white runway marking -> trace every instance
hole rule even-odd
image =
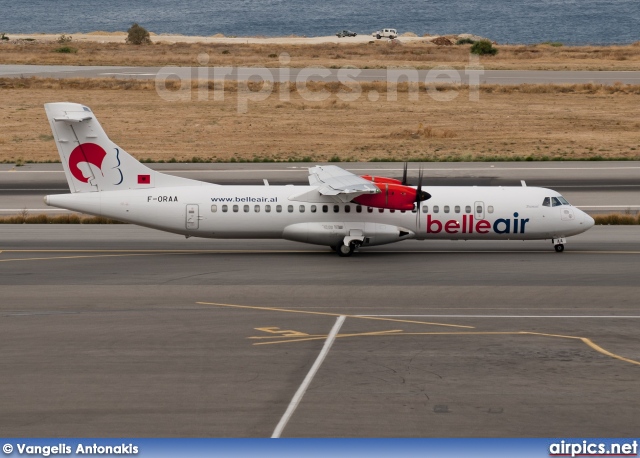
[[[577,318],[598,319],[602,318],[609,319],[640,319],[640,316],[604,315],[606,316],[590,315],[399,315],[392,314],[388,315],[356,315],[360,317],[384,317],[407,318],[547,318],[545,319],[554,318]]]
[[[442,168],[437,167],[427,168],[423,170],[436,172],[441,171],[477,171],[490,170],[493,172],[498,171],[509,170],[540,171],[555,170],[559,171],[564,170],[589,171],[598,170],[631,170],[640,169],[640,166],[622,166],[586,167],[524,167],[510,166],[506,167],[491,165],[486,166],[454,168],[450,167]],[[213,169],[157,170],[163,173],[256,173],[279,172],[306,172],[308,168],[304,166],[296,167],[291,166],[286,169]],[[343,165],[344,168],[350,171],[393,171],[397,172],[401,169],[395,168],[368,168],[360,166],[354,167]],[[0,173],[64,173],[64,170],[0,170]],[[418,171],[418,168],[409,168],[409,171]]]
[[[296,392],[289,405],[285,413],[276,427],[271,437],[274,438],[279,438],[282,432],[286,426],[289,420],[295,411],[305,393],[329,351],[340,329],[346,318],[343,314],[337,318],[337,320],[327,338],[323,347],[315,362],[302,383]]]
[[[157,74],[155,73],[147,73],[127,72],[116,72],[112,73],[101,73],[98,75],[106,75],[110,76],[112,75],[133,76],[157,76]]]
[[[633,208],[640,207],[640,205],[601,205],[597,206],[589,205],[579,205],[579,207],[584,208]]]

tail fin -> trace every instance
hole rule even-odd
[[[45,104],[45,109],[60,156],[71,192],[89,192],[176,186],[204,185],[209,183],[159,173],[143,165],[110,140],[102,128],[94,114],[88,107],[74,103],[61,102]]]

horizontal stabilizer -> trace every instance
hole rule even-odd
[[[60,122],[64,122],[77,123],[93,119],[93,116],[87,113],[68,113],[64,116],[54,118],[54,121]]]

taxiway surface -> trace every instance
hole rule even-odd
[[[0,225],[0,364],[2,368],[0,427],[6,436],[203,437],[270,437],[341,315],[345,317],[331,348],[281,435],[296,437],[621,437],[637,435],[640,403],[640,343],[637,332],[640,321],[640,230],[636,227],[597,227],[569,240],[565,253],[554,253],[550,242],[407,242],[364,250],[350,258],[340,258],[328,249],[282,241],[230,241],[190,239],[133,226]]]
[[[504,85],[531,84],[564,84],[591,83],[611,85],[616,83],[631,84],[640,84],[640,71],[564,71],[542,70],[483,70],[477,64],[473,64],[466,70],[441,69],[431,70],[401,69],[394,68],[384,69],[364,69],[288,68],[218,67],[201,68],[197,67],[173,67],[76,66],[56,65],[6,65],[0,65],[0,77],[13,78],[27,77],[72,78],[164,79],[169,77],[178,76],[182,79],[201,79],[206,78],[218,80],[259,80],[265,78],[275,82],[290,81],[361,81],[405,81],[410,77],[411,81],[430,82],[459,82],[463,84],[500,84]]]
[[[416,185],[420,164],[425,170],[424,186],[520,186],[523,179],[528,186],[539,186],[551,188],[561,193],[574,205],[590,213],[640,211],[640,161],[611,161],[579,162],[536,162],[412,163],[409,170],[409,182]],[[0,164],[0,214],[15,214],[26,208],[31,214],[44,213],[56,213],[65,211],[45,206],[43,199],[44,195],[65,193],[69,190],[61,164],[28,164],[19,168],[9,164]],[[152,168],[162,172],[213,183],[227,185],[263,185],[263,178],[275,185],[294,184],[308,184],[308,167],[315,165],[310,163],[269,163],[215,164],[147,164]],[[359,175],[369,174],[401,178],[403,163],[339,163],[340,167]]]

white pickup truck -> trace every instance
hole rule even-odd
[[[372,36],[378,39],[385,38],[393,39],[397,38],[398,34],[396,29],[389,28],[385,28],[383,29],[382,29],[372,33]]]

